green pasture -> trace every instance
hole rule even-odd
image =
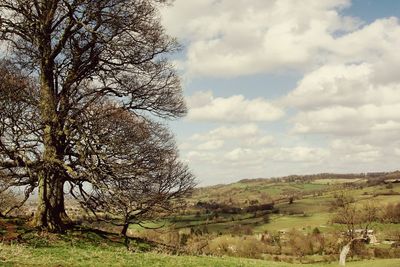
[[[72,246],[68,244],[61,244],[43,247],[33,248],[20,245],[8,245],[0,244],[0,262],[1,266],[97,266],[128,266],[143,267],[147,266],[152,267],[167,267],[171,266],[176,267],[252,267],[260,266],[271,267],[325,267],[338,266],[337,262],[326,264],[322,263],[312,264],[296,264],[239,258],[225,257],[221,258],[204,256],[179,256],[151,253],[128,252],[125,248],[119,247]],[[386,259],[382,260],[373,260],[349,262],[346,266],[353,267],[395,267],[400,266],[400,259]]]

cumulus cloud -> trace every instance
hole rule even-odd
[[[223,126],[216,128],[204,133],[195,134],[189,138],[192,145],[184,148],[188,152],[184,153],[189,160],[196,160],[204,162],[208,162],[213,165],[217,164],[220,166],[229,166],[235,168],[238,166],[253,167],[257,166],[261,167],[271,162],[319,162],[324,159],[329,153],[325,150],[317,147],[307,146],[282,146],[276,143],[274,137],[269,135],[256,124],[245,124],[238,126]]]
[[[349,0],[309,0],[301,1],[281,0],[277,1],[253,0],[239,0],[235,1],[227,0],[216,1],[208,0],[177,0],[172,8],[166,9],[163,13],[163,21],[170,33],[187,43],[187,52],[185,62],[187,70],[193,75],[208,76],[233,76],[267,72],[274,72],[280,69],[301,69],[306,68],[311,64],[319,64],[325,57],[321,51],[327,53],[326,57],[334,51],[335,36],[339,33],[344,34],[358,29],[362,23],[356,18],[341,15],[340,11],[351,4]]]
[[[323,161],[330,153],[325,149],[316,147],[296,146],[294,147],[283,147],[278,149],[276,154],[274,154],[273,159],[277,161],[302,162],[314,162],[314,163]]]
[[[198,145],[197,148],[199,150],[215,150],[220,148],[224,145],[224,141],[222,140],[212,140],[205,142]]]
[[[380,18],[368,24],[354,17],[345,16],[342,10],[352,5],[350,0],[307,0],[303,1],[281,0],[218,0],[176,0],[173,8],[165,10],[162,15],[168,31],[182,40],[185,45],[184,56],[178,59],[177,63],[185,73],[192,77],[206,79],[211,77],[226,78],[258,74],[279,73],[284,76],[293,70],[301,77],[291,91],[272,100],[265,97],[249,98],[246,93],[217,98],[211,91],[197,92],[188,98],[189,113],[187,119],[191,123],[201,121],[219,123],[218,127],[207,132],[194,134],[183,142],[184,158],[211,176],[214,172],[232,179],[242,176],[254,177],[260,174],[269,175],[334,171],[335,172],[387,170],[398,167],[400,118],[400,77],[397,72],[400,67],[400,20],[394,17]],[[269,133],[268,129],[274,129],[274,134]]]
[[[252,123],[248,124],[244,124],[236,126],[222,126],[211,130],[205,133],[200,133],[192,135],[189,139],[193,143],[200,142],[200,144],[196,146],[196,149],[204,150],[204,147],[216,147],[213,149],[218,149],[225,145],[226,147],[239,146],[243,148],[264,147],[273,144],[274,140],[274,136],[268,135],[264,130],[263,132],[257,124]]]
[[[245,163],[248,165],[249,163],[256,164],[265,164],[265,162],[278,162],[282,161],[287,162],[320,162],[326,158],[330,154],[327,150],[319,148],[302,146],[296,146],[292,147],[272,147],[259,149],[255,148],[252,149],[248,148],[243,148],[239,147],[227,152],[225,155],[225,158],[230,161],[237,163]]]
[[[298,84],[298,86],[282,101],[289,106],[297,107],[299,111],[293,118],[294,126],[294,132],[299,133],[325,133],[342,135],[364,135],[374,132],[389,130],[397,130],[400,123],[400,80],[396,83],[384,84],[374,81],[376,70],[372,64],[362,63],[364,64],[340,65],[330,65],[324,66],[306,75]]]
[[[191,140],[197,141],[201,141],[227,139],[244,139],[253,138],[261,135],[261,131],[257,124],[245,124],[237,126],[223,126],[213,129],[206,133],[200,134],[196,134],[191,137]]]
[[[275,121],[283,116],[283,111],[269,102],[262,98],[251,99],[247,99],[242,95],[234,95],[226,98],[220,97],[214,97],[211,91],[205,92],[198,92],[192,96],[188,97],[187,101],[189,108],[187,119],[193,121],[225,122],[235,123],[236,122],[258,122]]]

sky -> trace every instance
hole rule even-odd
[[[173,56],[173,62],[181,75],[184,93],[188,107],[187,117],[169,123],[176,137],[181,159],[188,164],[202,186],[232,182],[245,178],[276,177],[294,174],[310,174],[326,172],[343,173],[355,173],[377,171],[390,171],[399,169],[400,143],[398,136],[400,129],[400,0],[178,0],[173,5],[161,10],[162,23],[169,34],[178,38],[183,47],[182,51]]]

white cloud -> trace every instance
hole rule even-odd
[[[384,84],[376,82],[374,79],[376,72],[373,64],[365,64],[342,65],[330,65],[324,66],[308,74],[299,82],[297,87],[291,92],[282,101],[285,105],[296,107],[299,111],[292,119],[294,123],[294,133],[328,133],[334,135],[363,135],[378,131],[399,129],[400,121],[400,77],[396,83]]]
[[[369,64],[355,64],[349,65],[337,64],[335,65],[325,65],[305,75],[294,90],[288,94],[284,101],[286,105],[296,107],[305,110],[318,108],[335,105],[352,106],[364,103],[368,101],[366,92],[371,91],[373,86],[370,83],[370,78],[373,67]]]
[[[216,150],[220,148],[224,145],[224,141],[222,140],[212,140],[205,142],[198,145],[197,148],[199,150]]]
[[[329,154],[327,150],[320,148],[301,146],[297,146],[293,147],[283,147],[278,149],[276,154],[274,154],[273,159],[277,161],[296,162],[320,162],[326,158]]]
[[[162,12],[163,21],[171,35],[179,37],[186,45],[186,56],[179,65],[183,66],[187,73],[193,76],[202,76],[227,77],[294,70],[307,71],[319,66],[332,63],[347,64],[358,62],[375,62],[378,68],[374,80],[389,82],[398,76],[396,71],[400,66],[400,56],[397,52],[400,42],[400,27],[398,19],[394,17],[379,19],[370,24],[365,24],[355,17],[345,16],[341,11],[351,5],[351,0],[307,0],[303,1],[281,0],[277,1],[257,0],[222,0],[218,1],[208,0],[176,0],[172,8],[167,8]],[[389,64],[392,68],[384,68]]]
[[[173,7],[163,11],[163,21],[171,35],[179,37],[187,43],[187,53],[185,62],[187,71],[193,75],[208,76],[233,76],[275,71],[279,69],[291,69],[306,68],[310,65],[318,64],[324,59],[322,51],[328,54],[336,52],[333,48],[335,41],[335,36],[338,32],[347,33],[359,28],[361,24],[358,19],[341,15],[340,10],[350,5],[350,0],[307,0],[303,1],[281,0],[277,1],[255,0],[222,0],[218,1],[206,0],[176,0]]]
[[[400,129],[400,122],[398,122],[391,120],[389,120],[383,123],[378,123],[372,127],[372,130],[375,131],[383,131],[387,132],[388,131],[399,131]]]
[[[248,147],[257,147],[269,145],[273,143],[275,139],[274,138],[274,137],[266,135],[267,136],[257,137],[251,137],[244,140],[243,139],[243,144]]]
[[[206,133],[200,134],[196,134],[191,137],[191,140],[198,141],[212,140],[227,139],[244,139],[257,137],[261,134],[261,130],[257,125],[253,123],[254,124],[245,124],[237,126],[223,126],[213,129]]]
[[[304,162],[302,163],[310,162],[314,163],[321,162],[329,156],[329,152],[328,150],[315,147],[302,146],[286,147],[267,147],[259,148],[255,147],[251,148],[239,147],[233,149],[226,152],[223,157],[225,164],[230,164],[234,166],[238,165],[243,166],[258,166],[262,167],[275,162],[296,163]]]
[[[228,152],[223,157],[229,161],[231,161],[237,163],[242,162],[240,163],[244,163],[247,165],[251,162],[253,162],[253,164],[259,164],[259,161],[263,159],[260,157],[260,153],[256,153],[259,152],[248,148],[243,148],[239,147],[232,150]]]
[[[379,19],[370,24],[366,25],[360,29],[344,35],[335,39],[331,46],[329,46],[330,54],[329,62],[344,63],[364,62],[373,63],[373,68],[376,73],[375,80],[381,82],[390,82],[391,78],[396,78],[390,68],[386,68],[388,63],[392,65],[392,67],[399,66],[399,60],[400,58],[397,52],[397,48],[400,44],[400,27],[398,18],[391,17]]]
[[[192,135],[189,139],[192,144],[190,147],[186,141],[185,149],[193,148],[194,147],[198,150],[213,150],[222,148],[225,144],[226,147],[239,146],[243,148],[251,148],[256,147],[258,148],[267,146],[272,145],[274,141],[274,137],[265,133],[257,124],[252,123],[235,126],[222,126],[211,130],[205,133],[200,133]],[[202,142],[199,145],[194,145],[198,142]]]
[[[381,18],[367,24],[353,17],[347,17],[340,11],[350,5],[350,0],[307,0],[303,1],[281,0],[192,0],[176,0],[173,8],[165,11],[163,20],[171,34],[179,37],[186,46],[184,58],[176,61],[185,73],[201,82],[210,77],[225,78],[257,74],[278,73],[283,76],[293,70],[302,77],[292,91],[271,101],[265,97],[252,99],[246,93],[223,97],[214,96],[211,91],[198,92],[188,98],[189,109],[188,120],[193,124],[199,121],[220,124],[215,129],[193,135],[182,144],[185,151],[184,156],[201,173],[216,177],[234,178],[280,175],[291,173],[340,172],[362,172],[398,168],[400,117],[400,52],[400,25],[398,17]],[[269,122],[267,127],[262,122]],[[267,129],[274,132],[273,136]]]
[[[236,122],[259,122],[274,121],[282,117],[284,114],[282,110],[262,98],[251,99],[247,99],[242,95],[236,95],[225,98],[221,97],[214,97],[211,91],[199,92],[188,98],[189,113],[188,114],[187,119],[193,121],[225,122],[235,123]]]
[[[332,153],[338,156],[336,159],[337,161],[341,161],[346,163],[373,162],[380,160],[382,158],[383,154],[379,147],[362,141],[356,138],[350,138],[348,139],[336,139],[332,141],[331,145]]]

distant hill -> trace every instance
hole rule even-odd
[[[390,181],[394,182],[400,179],[400,171],[392,172],[378,172],[356,173],[345,174],[325,173],[306,175],[293,175],[281,177],[265,178],[243,179],[237,182],[228,184],[222,184],[211,186],[197,188],[189,202],[194,203],[200,201],[211,201],[221,203],[229,203],[238,206],[248,205],[250,203],[262,203],[282,201],[283,199],[296,198],[312,195],[319,195],[325,192],[337,190],[350,185],[360,187],[382,183],[386,181]]]

